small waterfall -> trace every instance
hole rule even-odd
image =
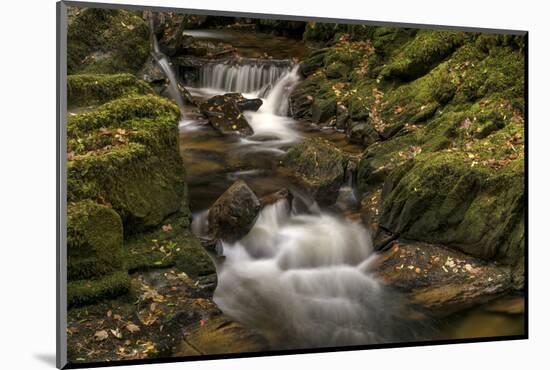
[[[289,62],[285,61],[276,61],[247,59],[238,61],[228,61],[221,63],[208,63],[201,67],[199,84],[202,88],[206,88],[229,92],[251,93],[260,91],[263,88],[270,85],[274,86],[280,78],[291,70],[291,66]]]
[[[284,73],[275,84],[266,97],[264,103],[260,109],[261,112],[275,114],[281,116],[286,116],[288,113],[289,102],[288,98],[294,87],[299,81],[300,77],[298,73],[299,65],[295,65],[292,69]]]
[[[184,102],[180,92],[178,88],[178,82],[176,76],[172,67],[167,57],[161,51],[159,47],[157,39],[154,32],[154,24],[152,16],[149,17],[150,28],[153,50],[152,55],[154,59],[162,70],[164,74],[169,81],[167,88],[169,96],[174,100],[179,107],[182,112],[184,107]]]
[[[275,347],[288,348],[364,344],[392,340],[407,335],[407,328],[396,328],[399,305],[399,297],[382,286],[365,267],[373,258],[373,249],[370,235],[360,224],[321,212],[300,214],[292,209],[287,201],[282,200],[263,209],[251,232],[237,243],[223,243],[225,260],[218,269],[219,277],[214,299],[223,312],[250,327],[257,328],[273,342]]]

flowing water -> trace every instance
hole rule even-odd
[[[237,51],[244,51],[246,58],[203,65],[198,84],[186,87],[198,100],[226,92],[239,92],[248,97],[261,97],[264,103],[257,112],[245,112],[245,116],[255,133],[249,137],[220,136],[193,107],[182,106],[185,119],[180,122],[180,148],[187,172],[191,208],[194,213],[193,230],[200,235],[205,228],[206,210],[236,179],[244,179],[259,197],[286,187],[295,195],[291,204],[283,200],[264,208],[249,234],[235,243],[222,243],[220,250],[224,257],[216,258],[219,282],[213,298],[223,312],[236,320],[260,331],[270,340],[274,348],[318,347],[481,336],[484,332],[510,334],[498,328],[504,321],[496,318],[498,314],[475,310],[447,320],[431,319],[411,308],[403,297],[379,283],[369,270],[373,254],[371,237],[366,229],[349,214],[355,212],[358,205],[351,178],[342,186],[336,205],[328,209],[321,209],[287,178],[278,168],[278,162],[289,146],[307,137],[324,137],[352,155],[361,154],[362,148],[347,143],[344,134],[331,129],[321,130],[305,122],[297,122],[288,116],[288,96],[300,78],[293,58],[301,56],[288,51],[286,55],[280,49],[281,41],[278,37],[274,43],[278,60],[266,58],[264,50],[271,50],[264,34],[255,39],[248,35],[237,42]],[[212,40],[236,40],[233,31],[190,31],[196,37]],[[516,316],[505,315],[509,327],[519,328],[522,320]]]

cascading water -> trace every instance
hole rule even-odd
[[[237,63],[231,61],[220,63],[210,63],[206,64],[201,68],[200,75],[200,87],[207,88],[215,91],[226,92],[255,93],[263,97],[259,93],[261,89],[267,86],[274,86],[281,77],[289,72],[291,68],[290,62],[284,61],[258,60],[242,60]]]
[[[149,16],[149,21],[151,33],[151,40],[153,48],[152,56],[162,70],[164,74],[169,81],[167,88],[168,93],[171,98],[175,101],[182,112],[184,108],[184,102],[180,92],[178,89],[178,81],[170,63],[167,57],[161,51],[159,47],[157,39],[154,32],[154,27],[153,18]]]
[[[315,347],[363,344],[396,340],[410,339],[411,331],[405,327],[396,327],[401,310],[398,297],[381,285],[369,272],[369,264],[373,253],[370,235],[361,225],[323,212],[301,213],[291,210],[287,201],[283,200],[263,208],[252,230],[240,241],[233,244],[222,242],[225,260],[218,268],[219,280],[214,299],[223,312],[246,325],[258,329],[272,341],[272,345],[277,348]]]

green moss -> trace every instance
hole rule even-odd
[[[153,91],[149,85],[130,74],[81,74],[77,75],[69,75],[67,78],[67,86],[68,102],[69,106],[86,106],[100,104],[110,100],[133,94],[152,94]]]
[[[329,23],[307,22],[303,36],[304,40],[311,41],[329,42],[337,39],[340,34],[348,34],[352,40],[360,40],[369,38],[374,32],[376,28],[372,26],[364,25],[354,25],[338,23]]]
[[[128,292],[130,287],[130,277],[126,271],[119,271],[108,275],[105,275],[99,278],[93,279],[70,281],[67,286],[67,302],[69,308],[90,304],[106,299],[114,298]]]
[[[88,113],[83,113],[69,117],[68,128],[70,159],[68,165],[68,201],[76,201],[82,199],[93,199],[112,206],[122,217],[125,235],[157,225],[167,216],[187,207],[185,199],[186,194],[185,173],[179,154],[177,125],[179,116],[179,109],[169,100],[151,95],[126,97],[111,101]]]
[[[419,77],[427,72],[436,64],[452,53],[456,48],[466,41],[467,37],[473,37],[463,32],[448,31],[420,30],[411,41],[403,45],[395,54],[387,65],[383,67],[380,73],[383,78],[399,78],[407,80],[411,80]]]
[[[88,8],[80,10],[78,14],[68,27],[67,44],[67,65],[69,74],[80,73],[112,73],[123,72],[136,73],[145,62],[149,54],[149,28],[143,19],[132,12],[123,10],[116,10]]]
[[[339,188],[343,182],[348,161],[347,157],[336,147],[323,139],[315,138],[305,140],[289,149],[281,163],[283,167],[291,173],[293,177],[303,184],[308,191],[312,194],[319,204],[323,205],[332,204],[336,199]]]
[[[189,231],[190,219],[191,217],[189,213],[179,213],[164,220],[165,226],[149,232],[136,235],[130,238],[127,242],[127,255],[126,260],[131,271],[163,267],[170,267],[175,266],[189,275],[193,277],[198,277],[215,273],[215,268],[212,261],[196,237]]]
[[[397,171],[395,175],[391,174],[385,186],[380,220],[382,226],[406,238],[440,243],[454,247],[474,256],[487,259],[494,258],[509,260],[522,247],[515,236],[517,224],[523,217],[523,158],[518,158],[497,170],[485,165],[475,165],[464,152],[439,152],[420,155],[413,160],[413,164],[405,173]],[[501,249],[501,245],[508,245],[506,249]]]
[[[67,230],[68,260],[68,280],[81,279],[104,275],[124,268],[123,255],[123,238],[122,223],[118,214],[111,209],[88,200],[75,203],[69,203],[68,208]]]

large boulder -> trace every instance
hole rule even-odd
[[[201,112],[207,117],[211,125],[222,134],[227,135],[235,135],[248,136],[253,134],[253,130],[247,121],[233,96],[219,95],[211,98],[201,104],[200,107]]]
[[[245,353],[269,350],[269,342],[262,335],[231,320],[224,315],[218,315],[206,320],[201,320],[204,324],[197,324],[189,330],[184,339],[180,343],[175,354],[177,356],[189,356],[210,355],[236,353]]]
[[[117,213],[110,208],[89,200],[68,204],[67,237],[67,252],[68,256],[67,269],[68,291],[67,299],[69,307],[92,303],[105,298],[111,298],[129,291],[129,278],[125,267],[123,243],[123,233],[121,219]]]
[[[180,113],[178,107],[169,100],[151,95],[134,95],[113,100],[90,112],[71,115],[68,120],[68,201],[78,201],[84,199],[92,199],[112,207],[122,218],[125,235],[130,234],[157,226],[168,216],[178,211],[187,210],[185,172],[178,148],[177,126]]]
[[[386,284],[408,295],[415,304],[428,309],[442,312],[447,314],[451,311],[456,311],[487,302],[512,289],[512,277],[510,267],[480,260],[471,256],[441,246],[418,242],[399,240],[393,242],[387,250],[378,256],[373,265],[373,272]]]
[[[229,241],[235,241],[245,236],[252,227],[256,219],[261,208],[261,203],[254,193],[244,181],[238,180],[219,197],[209,210],[208,217],[208,225],[209,233],[212,237]]]
[[[344,181],[346,169],[348,162],[346,157],[340,149],[325,140],[317,138],[303,140],[303,142],[290,148],[282,160],[281,164],[289,173],[293,178],[306,188],[316,201],[321,205],[329,205],[334,203],[338,195],[338,190]]]
[[[523,158],[518,158],[496,171],[491,168],[478,165],[468,159],[467,154],[439,153],[419,157],[414,161],[408,162],[392,172],[385,181],[380,216],[380,225],[387,230],[406,238],[444,244],[474,256],[484,259],[497,259],[514,265],[523,254],[524,244],[524,179]]]
[[[118,74],[85,74],[69,75],[67,78],[67,97],[69,106],[86,106],[104,103],[110,100],[130,95],[139,94],[150,94],[154,92],[149,85],[143,81],[137,79],[134,75],[126,73]]]

